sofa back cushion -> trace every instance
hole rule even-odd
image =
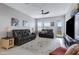
[[[71,42],[71,38],[67,35],[64,36],[65,41],[70,42]]]
[[[30,31],[31,30],[27,29],[22,30],[24,29],[20,30],[19,29],[17,30],[13,30],[12,33],[13,31],[13,36],[14,38],[19,37],[25,36],[29,35]]]
[[[46,33],[51,34],[53,33],[53,29],[42,29],[42,31]]]

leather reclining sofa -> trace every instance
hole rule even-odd
[[[18,46],[19,46],[30,41],[35,39],[36,38],[36,34],[35,33],[31,33],[29,29],[19,29],[21,30],[17,29],[19,30],[12,30],[13,35],[14,39],[14,44]]]
[[[40,31],[39,33],[39,37],[51,38],[55,37],[54,36],[53,31],[53,29],[42,29],[41,33]]]

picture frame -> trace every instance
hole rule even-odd
[[[54,22],[51,22],[51,26],[54,26]]]
[[[19,22],[20,21],[16,18],[12,17],[11,20],[11,26],[17,26]]]
[[[26,27],[28,26],[28,21],[24,20],[23,21],[23,26],[27,26]]]

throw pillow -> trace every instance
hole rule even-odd
[[[79,44],[75,44],[71,46],[70,46],[67,50],[65,54],[66,55],[76,55],[79,50]]]
[[[79,51],[78,51],[76,55],[79,55]]]

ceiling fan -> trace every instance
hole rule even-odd
[[[45,12],[43,11],[45,10],[41,10],[42,12],[42,14],[49,14],[49,11]]]

